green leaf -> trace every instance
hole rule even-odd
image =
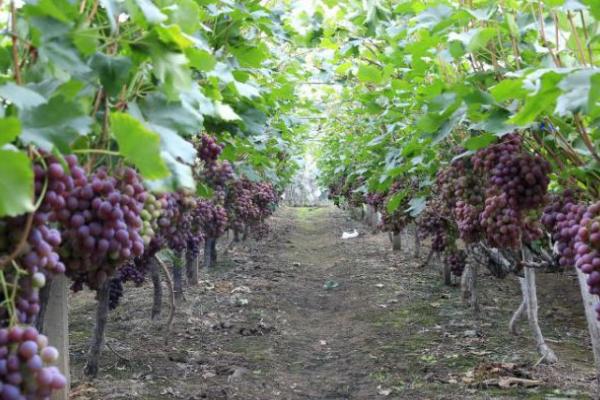
[[[159,8],[155,6],[151,0],[134,0],[144,15],[145,19],[150,23],[156,24],[164,21],[168,18],[160,10]]]
[[[241,120],[240,116],[228,105],[220,102],[216,102],[215,106],[215,110],[218,117],[222,119],[224,121],[230,121]]]
[[[383,79],[383,75],[380,69],[376,66],[363,64],[359,67],[358,72],[358,78],[361,82],[370,83],[380,84]]]
[[[598,71],[594,70],[578,70],[566,76],[557,86],[562,90],[563,94],[557,99],[555,112],[560,116],[564,116],[578,112],[587,113],[588,109],[592,83],[592,77],[598,75]]]
[[[131,61],[128,57],[120,56],[113,57],[97,52],[90,61],[91,67],[97,72],[100,77],[101,84],[110,96],[117,96],[123,87],[127,82],[132,65]]]
[[[160,154],[160,136],[146,128],[141,122],[130,115],[123,113],[113,113],[110,117],[112,132],[118,144],[120,153],[129,161],[137,167],[144,178],[152,180],[164,178],[169,175],[169,171],[165,163]]]
[[[473,151],[478,150],[487,146],[497,140],[497,136],[490,133],[483,133],[483,134],[471,137],[464,142],[465,149]]]
[[[34,91],[26,87],[17,85],[11,82],[4,85],[0,86],[0,96],[16,105],[20,109],[25,109],[41,105],[47,102],[46,98]]]
[[[522,97],[528,93],[523,87],[523,81],[519,79],[505,79],[498,84],[494,86],[490,89],[490,92],[497,102],[502,102],[508,100]]]
[[[534,121],[541,113],[549,112],[552,109],[556,99],[562,93],[558,87],[558,83],[562,78],[562,76],[554,72],[547,72],[540,78],[541,82],[541,86],[533,96],[527,96],[525,103],[519,112],[507,122],[521,126],[526,125]]]
[[[213,197],[214,191],[211,187],[206,184],[202,182],[198,182],[196,190],[196,193],[199,197],[209,199]]]
[[[399,191],[392,196],[387,203],[386,208],[388,212],[388,213],[392,213],[396,211],[398,208],[400,204],[405,198],[408,192],[404,191]]]
[[[155,29],[161,41],[166,44],[172,44],[176,45],[179,49],[183,50],[192,46],[193,46],[194,42],[182,32],[180,27],[177,25],[164,26],[156,26]]]
[[[478,50],[487,46],[488,42],[497,35],[497,29],[489,27],[491,28],[486,28],[478,29],[477,33],[472,37],[467,47],[467,50],[473,52]]]
[[[24,152],[5,149],[0,149],[0,217],[9,216],[15,216],[26,212],[30,212],[34,210],[33,198],[34,190],[34,175],[31,162]]]
[[[211,71],[215,68],[217,61],[214,56],[207,51],[199,49],[193,48],[186,49],[186,54],[190,62],[190,65],[196,69],[203,72],[207,72]]]
[[[51,150],[54,145],[64,152],[67,152],[71,144],[79,137],[88,134],[93,121],[83,110],[80,102],[76,100],[68,100],[61,96],[57,96],[52,98],[49,102],[34,108],[27,109],[21,112],[22,133],[20,138],[26,143],[33,143],[46,150]]]
[[[8,117],[0,119],[0,147],[15,140],[21,132],[21,124],[19,119],[15,117]]]
[[[259,68],[264,60],[268,57],[269,53],[268,49],[264,43],[261,43],[257,46],[248,46],[233,48],[230,49],[231,53],[235,56],[242,67]]]

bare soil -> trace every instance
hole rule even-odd
[[[238,399],[249,400],[292,399],[338,400],[373,399],[591,399],[595,390],[592,355],[575,277],[545,273],[538,276],[541,327],[560,360],[555,366],[540,362],[525,321],[520,324],[522,334],[517,337],[508,334],[507,321],[521,299],[516,277],[499,280],[483,271],[479,281],[482,310],[477,316],[461,302],[459,287],[444,286],[437,263],[420,268],[429,250],[424,245],[420,258],[415,257],[411,238],[406,237],[403,251],[393,253],[386,234],[372,234],[369,228],[349,218],[347,213],[331,207],[318,208],[283,208],[271,219],[272,233],[264,242],[248,242],[221,256],[216,269],[203,273],[200,286],[186,288],[186,302],[178,309],[172,330],[165,345],[166,302],[160,321],[150,321],[152,290],[150,282],[140,288],[127,288],[122,304],[108,317],[107,344],[102,355],[100,376],[90,383],[81,376],[93,323],[95,303],[91,293],[76,294],[71,299],[70,327],[73,399]],[[358,228],[360,237],[342,241],[342,232]]]

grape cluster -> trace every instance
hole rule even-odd
[[[23,323],[32,323],[39,312],[39,288],[43,287],[47,278],[65,272],[65,266],[62,262],[57,252],[62,240],[62,236],[59,230],[50,226],[56,219],[56,214],[65,204],[61,197],[73,187],[74,181],[57,158],[42,152],[40,156],[33,164],[34,175],[35,197],[41,201],[38,209],[34,212],[31,226],[24,249],[15,261],[20,268],[25,270],[26,274],[20,273],[12,264],[5,267],[3,272],[5,280],[9,282],[17,281],[14,306],[16,314],[16,321]],[[9,254],[18,246],[25,231],[26,223],[28,216],[0,219],[0,254]],[[14,305],[3,301],[0,307],[0,318],[3,322],[8,320],[9,312],[8,308]],[[77,162],[76,158],[71,156],[67,159],[75,166]],[[9,294],[3,292],[4,298]]]
[[[205,182],[214,188],[222,188],[234,178],[234,173],[233,168],[230,162],[225,160],[218,160],[224,147],[223,145],[218,143],[215,138],[204,133],[196,146],[198,156],[202,162],[202,168],[200,168],[199,179]]]
[[[380,210],[383,205],[385,198],[385,194],[381,193],[377,193],[369,192],[364,196],[365,200],[365,203],[372,206],[375,210]]]
[[[161,234],[164,238],[168,247],[178,253],[184,251],[191,235],[199,235],[198,231],[194,229],[194,219],[196,204],[196,199],[191,193],[185,192],[175,192],[167,194],[163,198],[163,212],[158,222],[161,230]]]
[[[127,168],[117,174],[118,178],[110,175],[105,169],[100,169],[87,180],[82,170],[76,177],[77,166],[71,168],[75,180],[75,188],[64,197],[66,206],[56,215],[64,228],[64,241],[61,255],[67,267],[67,275],[74,281],[73,290],[80,290],[84,284],[95,290],[125,262],[135,256],[140,256],[144,251],[144,242],[141,236],[143,224],[141,215],[147,195],[138,175],[133,169]]]
[[[226,196],[225,203],[225,207],[227,211],[228,220],[232,229],[237,230],[242,230],[243,226],[259,219],[260,217],[260,211],[253,200],[253,187],[252,182],[246,179],[241,179],[233,182],[229,187]]]
[[[0,329],[0,397],[4,400],[20,400],[24,399],[39,400],[49,399],[53,391],[63,389],[66,385],[66,379],[53,364],[57,361],[59,354],[55,348],[48,345],[48,339],[32,327],[23,328],[19,326]]]
[[[197,199],[192,219],[194,225],[198,227],[197,231],[203,232],[205,237],[212,238],[217,238],[223,235],[227,227],[228,222],[226,209],[209,200],[203,199]]]
[[[206,163],[204,168],[203,175],[204,181],[208,183],[212,187],[217,188],[221,188],[223,187],[234,178],[234,173],[233,168],[229,161],[225,160],[217,160],[217,161]]]
[[[549,182],[550,164],[539,155],[531,155],[523,150],[522,137],[517,134],[511,134],[503,137],[499,143],[478,151],[473,158],[475,170],[487,173],[489,184],[492,189],[506,194],[511,207],[523,209],[534,209],[543,205]]]
[[[436,252],[443,252],[448,246],[452,239],[451,237],[453,232],[452,226],[450,221],[440,213],[440,200],[434,199],[428,203],[426,208],[418,219],[417,222],[420,237],[424,239],[430,237],[432,250]]]
[[[521,215],[518,210],[510,207],[508,197],[505,193],[488,197],[485,201],[485,207],[480,216],[480,223],[488,241],[495,247],[504,248],[519,248],[521,244]]]
[[[467,255],[465,251],[461,249],[451,249],[446,252],[444,259],[444,263],[450,266],[451,272],[456,276],[461,276],[465,268],[467,259]]]
[[[207,134],[203,134],[199,142],[196,147],[197,153],[200,159],[206,163],[208,163],[216,161],[220,155],[224,147],[224,146],[218,143],[215,138]]]
[[[482,228],[480,224],[479,218],[481,211],[480,207],[468,203],[461,200],[456,203],[454,210],[454,217],[456,221],[460,238],[466,243],[472,243],[477,241],[480,237]]]
[[[120,300],[124,293],[123,285],[122,280],[118,277],[109,279],[109,298],[108,300],[109,310],[113,310],[117,308]]]
[[[574,245],[575,253],[575,266],[588,275],[587,282],[591,294],[596,295],[600,295],[600,202],[596,202],[588,207],[582,215],[577,232]],[[596,306],[597,317],[600,321],[600,302]]]
[[[586,211],[586,207],[579,201],[580,194],[571,190],[567,190],[560,194],[554,194],[550,196],[550,201],[544,210],[541,221],[547,230],[551,235],[559,257],[559,264],[563,267],[569,267],[575,265],[575,243],[581,219]]]
[[[474,172],[472,163],[470,158],[466,157],[462,157],[453,161],[452,163],[438,172],[436,178],[436,187],[440,197],[445,203],[447,208],[451,210],[456,206],[459,201],[476,206],[482,204],[484,197],[482,190],[482,186],[481,177]],[[459,152],[463,149],[458,149],[454,152]]]

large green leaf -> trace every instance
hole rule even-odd
[[[0,87],[0,96],[14,104],[20,109],[25,109],[35,107],[43,104],[48,101],[41,95],[32,89],[9,82],[1,86]]]
[[[124,113],[112,113],[110,119],[112,132],[118,144],[120,153],[129,161],[137,167],[144,178],[149,179],[160,179],[169,176],[169,170],[161,157],[160,142],[160,136],[156,133],[149,130],[138,120],[132,116]]]
[[[381,83],[383,79],[383,75],[381,70],[377,67],[373,65],[368,65],[364,64],[359,67],[358,72],[358,79],[363,82],[368,83],[373,83],[377,84]]]
[[[128,57],[120,56],[109,56],[99,52],[98,52],[91,58],[90,65],[99,75],[101,84],[110,96],[117,96],[123,87],[127,82],[132,63]]]
[[[8,117],[0,119],[0,147],[15,140],[21,132],[21,124],[19,119],[15,117]]]
[[[34,176],[31,163],[27,155],[22,152],[10,149],[0,149],[0,217],[7,216],[15,216],[27,212],[33,211],[34,207],[33,201],[34,187]]]
[[[34,108],[27,109],[21,112],[22,131],[21,138],[25,143],[33,143],[44,149],[49,150],[54,146],[65,152],[68,151],[69,146],[80,136],[85,135],[89,133],[92,120],[82,109],[80,103],[74,100],[68,100],[61,96],[57,96],[52,98],[49,102]]]

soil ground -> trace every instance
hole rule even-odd
[[[164,341],[167,304],[159,321],[149,321],[153,290],[150,283],[138,288],[128,287],[121,305],[109,317],[106,346],[102,354],[100,376],[90,383],[81,376],[93,323],[95,303],[91,292],[72,296],[70,327],[73,399],[202,399],[285,400],[436,399],[587,399],[593,396],[593,362],[576,281],[571,275],[537,274],[542,330],[561,361],[553,367],[540,362],[525,321],[520,324],[522,334],[517,337],[509,335],[506,324],[521,298],[516,277],[499,280],[481,270],[480,285],[481,312],[478,316],[462,304],[459,287],[444,286],[436,263],[420,268],[429,250],[424,246],[417,258],[407,236],[403,252],[392,252],[388,238],[349,218],[346,212],[333,208],[283,208],[271,219],[272,233],[262,242],[248,242],[223,255],[215,269],[203,274],[200,286],[186,288],[186,302],[178,310],[167,345]],[[341,240],[342,232],[358,228],[359,238]],[[507,378],[521,378],[532,387],[513,383]]]

